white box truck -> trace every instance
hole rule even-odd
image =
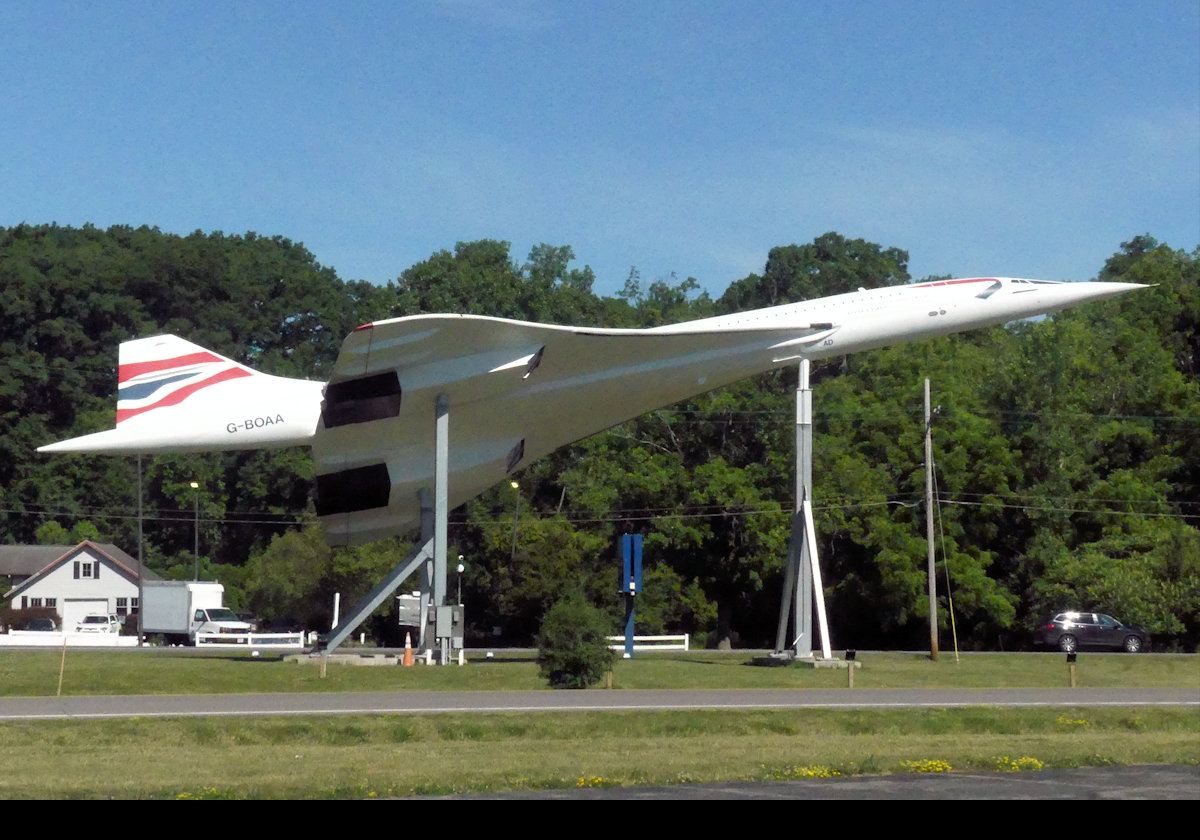
[[[252,627],[238,618],[233,612],[223,607],[223,584],[212,582],[173,581],[148,581],[143,581],[143,601],[141,607],[143,632],[147,634],[163,634],[168,644],[196,644],[198,634],[222,634],[241,637],[230,641],[248,643]]]

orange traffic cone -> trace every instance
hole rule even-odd
[[[406,633],[405,649],[402,662],[403,667],[410,667],[414,664],[412,647],[411,644],[411,633]]]

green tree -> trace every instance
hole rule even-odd
[[[318,601],[315,597],[329,566],[331,553],[319,528],[310,527],[303,530],[289,532],[274,538],[266,549],[252,557],[247,565],[245,587],[251,609],[264,618],[293,617],[309,626],[321,626],[331,612],[331,607]]]
[[[1161,641],[1187,646],[1200,640],[1192,571],[1200,481],[1199,256],[1139,235],[1107,261],[1099,277],[1148,284],[1154,288],[1037,320],[815,364],[817,527],[835,633],[846,644],[906,645],[923,632],[925,602],[920,383],[928,375],[942,409],[933,426],[939,500],[939,565],[949,570],[960,634],[969,645],[1024,644],[1043,609],[1083,602],[1153,626]],[[197,232],[181,238],[151,228],[19,226],[0,231],[0,540],[87,534],[134,546],[136,461],[127,457],[42,457],[33,450],[44,442],[112,427],[118,342],[170,330],[272,374],[321,378],[328,374],[344,335],[363,321],[422,312],[457,312],[549,322],[644,327],[908,281],[906,252],[831,233],[769,252],[763,272],[736,281],[714,302],[692,278],[662,277],[647,285],[634,268],[619,296],[599,298],[590,268],[575,268],[569,246],[539,244],[519,263],[503,241],[466,242],[432,255],[385,286],[342,281],[302,246],[281,237]],[[451,520],[452,541],[469,559],[464,592],[475,631],[500,625],[514,638],[532,638],[540,616],[572,589],[616,616],[613,547],[617,534],[635,530],[646,535],[647,593],[661,591],[661,605],[645,600],[638,627],[660,627],[764,643],[773,638],[792,489],[794,368],[747,380],[626,423],[526,466],[519,476],[521,513],[513,551],[513,493],[507,485],[486,492]],[[405,548],[392,542],[330,554],[311,530],[285,535],[308,508],[313,469],[307,450],[145,458],[146,556],[153,569],[190,578],[194,526],[192,480],[200,483],[202,571],[257,599],[262,611],[324,621],[331,592],[358,593]]]
[[[56,521],[48,521],[38,528],[36,532],[36,540],[39,545],[65,545],[69,544],[70,538],[70,533],[61,524]]]
[[[861,288],[874,288],[905,283],[910,279],[907,269],[908,253],[895,247],[885,249],[861,239],[848,239],[833,231],[816,238],[812,243],[771,248],[763,275],[752,275],[733,283],[720,299],[721,311],[733,312],[851,292]]]
[[[1114,614],[1123,621],[1139,625],[1158,637],[1182,637],[1200,621],[1200,532],[1169,519],[1137,520],[1122,530],[1070,549],[1054,538],[1041,541],[1031,550],[1039,556],[1044,572],[1034,583],[1034,615],[1043,617],[1064,609],[1097,610]]]

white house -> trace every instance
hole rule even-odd
[[[5,596],[13,608],[49,607],[57,610],[64,629],[72,628],[88,614],[115,614],[123,617],[138,609],[138,561],[114,545],[85,541],[76,546],[0,546],[0,576],[8,575],[14,586]],[[158,575],[147,568],[146,579],[159,579]]]

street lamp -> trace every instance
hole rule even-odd
[[[520,499],[519,492],[519,485],[517,481],[513,480],[510,484],[514,491],[515,502],[512,541],[510,556],[510,560],[515,562],[515,553],[517,534],[517,527],[519,515],[519,503]]]
[[[199,530],[198,497],[199,484],[194,481],[189,483],[194,492],[194,573],[193,580],[198,582],[198,564]]]
[[[462,575],[465,570],[465,566],[463,562],[464,556],[460,554],[458,558],[457,572],[458,576],[458,597],[457,602],[459,606],[462,606],[462,596],[461,591]]]

